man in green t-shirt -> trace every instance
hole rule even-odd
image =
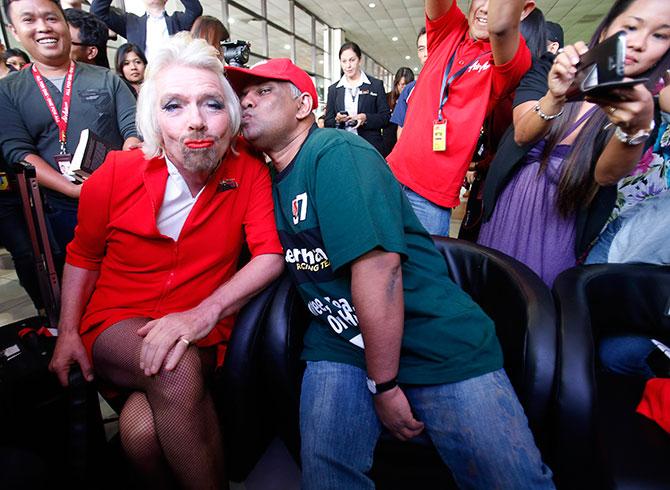
[[[346,132],[316,128],[313,112],[317,105],[316,88],[308,75],[287,59],[274,59],[249,69],[226,67],[228,78],[240,96],[242,107],[242,129],[246,140],[271,158],[276,171],[273,188],[276,219],[288,269],[303,299],[314,318],[305,336],[302,358],[308,362],[302,384],[300,418],[301,433],[302,481],[304,489],[374,488],[367,475],[382,425],[402,441],[414,437],[425,429],[462,488],[553,488],[550,471],[542,462],[521,407],[502,368],[502,356],[493,323],[473,301],[449,279],[445,262],[414,214],[401,188],[374,147]]]

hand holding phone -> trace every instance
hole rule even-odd
[[[578,100],[583,100],[586,96],[606,99],[613,89],[631,87],[648,81],[647,78],[630,79],[625,77],[626,35],[625,31],[620,31],[597,45],[592,49],[582,54],[576,68],[575,78],[566,93],[567,99],[571,101]]]
[[[564,102],[568,91],[573,83],[577,73],[577,67],[579,64],[581,56],[588,52],[588,48],[585,43],[580,41],[572,45],[566,45],[560,53],[555,58],[548,76],[548,82],[549,94],[558,101]]]
[[[344,128],[346,123],[348,122],[350,118],[347,111],[339,111],[336,115],[335,117],[336,127],[342,129]]]

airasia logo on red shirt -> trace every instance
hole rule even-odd
[[[487,70],[491,67],[491,65],[488,60],[483,64],[480,64],[479,60],[476,61],[470,66],[467,71],[470,72],[476,71],[476,72],[480,73]]]

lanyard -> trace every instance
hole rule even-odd
[[[437,120],[441,122],[443,119],[442,110],[448,99],[450,86],[472,66],[477,61],[483,56],[492,52],[490,51],[481,54],[464,66],[458,71],[449,77],[449,75],[455,59],[456,53],[455,50],[449,61],[443,77],[440,94],[441,94],[441,101],[437,115]]]
[[[64,82],[61,114],[59,114],[52,97],[48,90],[45,82],[38,70],[35,63],[32,64],[31,70],[35,80],[51,114],[54,121],[59,129],[60,151],[63,155],[66,151],[66,134],[70,110],[73,80],[75,69],[75,63],[71,62]]]

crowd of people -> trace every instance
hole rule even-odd
[[[164,0],[145,0],[146,14],[140,17],[111,7],[111,0],[93,0],[88,13],[76,2],[64,10],[59,0],[2,0],[10,32],[26,51],[0,48],[0,241],[11,253],[19,279],[39,310],[42,306],[31,245],[14,181],[12,164],[23,161],[35,166],[63,291],[58,341],[50,367],[65,386],[70,366],[78,363],[88,381],[96,377],[107,393],[124,400],[119,422],[122,445],[139,476],[152,487],[225,488],[223,441],[207,381],[224,358],[236,311],[287,269],[313,318],[304,338],[300,418],[303,487],[307,489],[374,488],[368,474],[382,427],[403,441],[426,432],[461,488],[553,488],[552,472],[543,462],[523,411],[502,366],[502,354],[491,319],[448,276],[445,264],[429,236],[449,236],[452,210],[460,204],[463,187],[471,187],[461,236],[512,256],[532,269],[549,287],[561,272],[581,263],[628,262],[670,263],[667,228],[670,206],[670,3],[665,0],[616,0],[587,43],[564,44],[561,26],[547,21],[533,0],[474,0],[466,13],[452,0],[425,0],[425,26],[416,37],[421,73],[401,66],[387,94],[382,81],[364,72],[360,45],[348,41],[339,48],[342,77],[329,87],[324,108],[309,75],[287,59],[271,59],[249,68],[224,65],[220,44],[230,36],[220,19],[204,15],[199,0],[182,0],[184,11],[166,14]],[[626,35],[625,77],[639,81],[587,97],[570,96],[581,56],[621,31]],[[650,338],[609,337],[599,345],[603,368],[651,378],[645,359],[655,347]],[[114,151],[82,186],[69,169],[83,129],[104,138]],[[126,38],[110,68],[106,42],[116,35]],[[251,258],[239,269],[243,246]],[[315,117],[321,108],[324,129]]]

